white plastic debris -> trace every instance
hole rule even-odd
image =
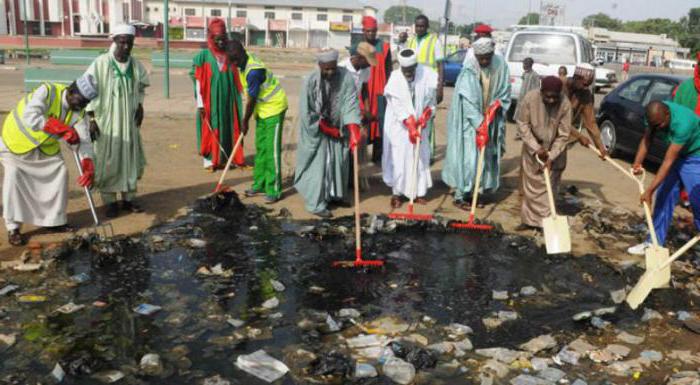
[[[70,302],[56,309],[57,312],[64,314],[71,314],[76,312],[84,308],[86,306],[84,305],[77,305],[72,302]]]
[[[65,377],[65,372],[61,366],[61,365],[57,363],[52,371],[50,375],[58,382],[62,382]]]
[[[235,366],[244,371],[269,383],[277,380],[284,376],[290,369],[282,362],[269,355],[263,350],[259,350],[251,354],[238,356]]]
[[[340,327],[338,323],[329,315],[328,315],[326,319],[326,323],[330,332],[336,332],[340,330]]]
[[[355,378],[370,378],[375,377],[378,375],[377,371],[375,367],[369,364],[365,363],[361,363],[357,362],[355,369],[355,375],[354,373]]]
[[[270,279],[270,283],[274,290],[278,292],[281,292],[285,290],[286,288],[284,284],[283,284],[279,281],[272,279]]]
[[[393,381],[399,384],[406,385],[412,382],[416,374],[415,367],[411,364],[399,358],[392,357],[385,362],[382,369],[384,375],[388,377]]]
[[[381,346],[384,341],[374,334],[370,335],[359,335],[359,336],[347,339],[346,342],[349,348],[354,349],[369,347],[377,346]]]
[[[188,240],[188,246],[192,248],[202,248],[206,247],[207,244],[206,241],[205,241],[201,239],[193,238]]]
[[[263,308],[268,309],[273,309],[279,306],[279,301],[276,296],[265,301],[262,305]]]
[[[150,353],[143,356],[140,361],[140,367],[144,374],[152,376],[156,376],[160,375],[163,371],[163,366],[159,355],[157,354]]]
[[[134,308],[133,310],[137,313],[142,315],[146,315],[146,316],[154,314],[162,309],[162,307],[156,305],[146,304],[140,304],[140,305]]]

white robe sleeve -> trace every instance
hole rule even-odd
[[[94,159],[93,147],[88,127],[89,125],[86,117],[78,119],[73,126],[77,132],[80,138],[79,148],[78,149],[81,159],[88,158]]]
[[[48,86],[42,85],[34,91],[31,97],[26,104],[21,119],[25,127],[34,131],[42,131],[48,119],[47,114],[48,108],[46,104],[46,99],[49,93]]]
[[[201,85],[199,80],[196,80],[196,107],[199,108],[204,108],[203,100],[201,92]]]

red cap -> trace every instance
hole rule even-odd
[[[368,29],[377,28],[378,26],[377,21],[374,17],[370,16],[364,16],[362,19],[362,26],[364,29]]]
[[[493,32],[493,28],[488,25],[484,24],[480,24],[482,25],[478,25],[474,30],[475,33],[480,34],[489,34]]]

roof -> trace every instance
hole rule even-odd
[[[358,0],[231,0],[230,2],[233,7],[240,5],[278,6],[283,7],[305,7],[322,8],[337,9],[364,10],[364,5]],[[228,6],[229,0],[205,0],[205,4],[219,4]],[[191,0],[183,1],[175,0],[177,2],[188,3],[196,1]]]
[[[597,41],[608,41],[622,43],[642,44],[646,46],[657,46],[680,47],[679,43],[673,39],[663,35],[645,34],[613,31],[602,28],[591,28],[589,35],[589,37]]]

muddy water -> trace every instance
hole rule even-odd
[[[426,314],[437,321],[436,330],[454,321],[471,326],[475,331],[472,340],[477,348],[497,346],[512,347],[542,333],[577,334],[590,326],[572,321],[572,314],[611,305],[609,291],[621,288],[629,280],[592,257],[549,257],[531,239],[501,234],[470,234],[448,231],[438,225],[403,226],[365,236],[365,258],[385,259],[385,268],[364,270],[330,268],[331,261],[353,258],[352,223],[348,217],[323,224],[272,218],[259,208],[224,207],[215,212],[201,201],[194,213],[142,235],[80,249],[42,275],[22,274],[7,279],[22,286],[21,292],[48,295],[49,301],[39,304],[18,304],[15,296],[0,297],[0,333],[18,333],[16,345],[0,353],[0,383],[34,383],[44,378],[58,362],[67,373],[65,384],[94,384],[93,373],[111,369],[121,370],[126,376],[120,383],[193,384],[217,373],[240,385],[263,383],[234,368],[235,357],[261,349],[281,359],[291,345],[321,354],[335,348],[323,329],[308,332],[298,328],[297,323],[317,311],[335,312],[348,306],[360,310],[366,320],[390,314],[408,323],[418,323]],[[160,354],[165,372],[156,378],[139,375],[138,361],[146,353]],[[486,330],[481,319],[501,310],[517,311],[520,319],[509,322],[494,330]],[[536,295],[505,300],[492,300],[492,290],[508,290],[511,294],[530,284],[539,290]],[[161,311],[149,316],[136,314],[132,309],[143,302],[163,307]],[[210,268],[219,264],[231,276],[204,276],[195,272],[203,266]],[[618,322],[635,322],[636,317],[621,306],[617,313],[606,319]],[[60,314],[53,310],[70,301],[87,307],[72,314]],[[262,302],[276,296],[281,304],[273,310],[260,309]],[[71,283],[70,276],[85,272],[91,279],[81,284]],[[271,278],[285,284],[287,290],[277,293],[270,283]],[[299,378],[288,374],[281,383],[305,383]],[[226,321],[230,318],[243,320],[245,325],[237,329]],[[191,238],[206,240],[206,247],[193,248]],[[464,383],[463,377],[443,383]]]

